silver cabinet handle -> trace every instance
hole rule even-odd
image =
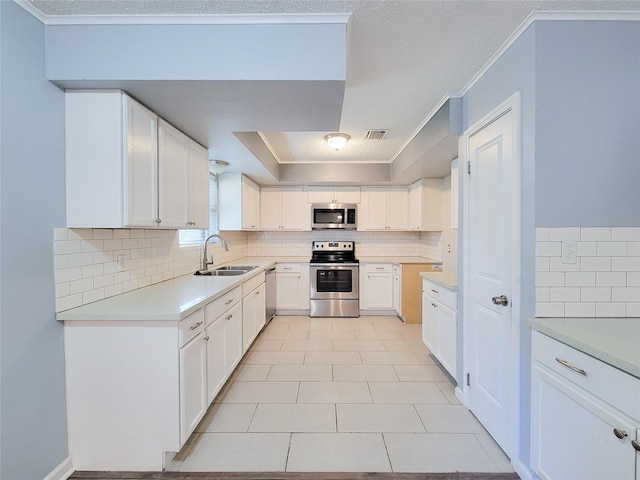
[[[507,306],[509,302],[507,296],[505,295],[499,295],[501,296],[496,296],[492,297],[492,303],[496,305],[505,306]]]
[[[226,316],[225,319],[228,320],[232,318],[233,316],[233,314],[230,314]]]
[[[226,302],[225,301],[225,305],[228,305],[233,302],[234,299],[232,298],[230,299]]]
[[[623,439],[628,436],[626,431],[616,428],[614,428],[613,431],[614,435],[619,439]]]
[[[640,443],[634,440],[632,440],[631,443],[633,447],[636,451],[640,452]]]
[[[559,357],[554,358],[557,362],[573,371],[586,377],[588,373],[584,370],[576,367],[570,364],[568,361],[560,359]]]
[[[438,291],[432,288],[431,291],[437,294],[440,293]]]
[[[205,341],[209,341],[210,337],[209,336],[205,336],[204,339]]]
[[[202,322],[204,321],[201,321],[195,324],[190,327],[191,330],[195,330],[197,328],[204,323]]]

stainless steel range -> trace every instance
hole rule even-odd
[[[355,257],[355,242],[351,241],[332,242],[328,241],[313,241],[312,246],[312,257],[310,261],[310,317],[359,317],[359,262]]]

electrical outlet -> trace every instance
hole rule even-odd
[[[118,254],[117,257],[118,271],[122,271],[125,269],[125,265],[127,257],[127,255],[125,254]]]
[[[577,264],[577,241],[572,240],[570,241],[562,241],[562,249],[561,264]]]

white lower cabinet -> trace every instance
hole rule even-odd
[[[254,277],[253,282],[246,282],[243,286],[242,317],[242,348],[244,354],[251,345],[266,323],[266,301],[265,278],[264,273],[260,276]]]
[[[457,293],[434,282],[424,279],[423,283],[422,304],[422,341],[452,377],[456,378],[457,358]]]
[[[180,433],[181,443],[184,444],[204,415],[208,406],[207,397],[207,345],[204,332],[202,332],[180,349]]]
[[[310,308],[310,289],[309,264],[291,263],[280,263],[276,265],[276,311],[281,313],[284,312],[308,312]]]
[[[640,380],[538,332],[533,332],[532,417],[532,468],[540,478],[550,480],[614,479],[619,480],[636,480],[640,478]]]
[[[393,264],[393,309],[398,315],[402,315],[402,269],[401,265]]]
[[[371,263],[369,264],[361,264],[360,269],[360,280],[359,284],[360,292],[360,310],[365,311],[385,311],[392,312],[394,309],[394,290],[392,264]]]

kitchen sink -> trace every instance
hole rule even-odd
[[[258,267],[256,266],[234,265],[224,266],[211,270],[207,270],[203,271],[201,270],[195,272],[194,275],[213,276],[235,276],[242,275]]]

